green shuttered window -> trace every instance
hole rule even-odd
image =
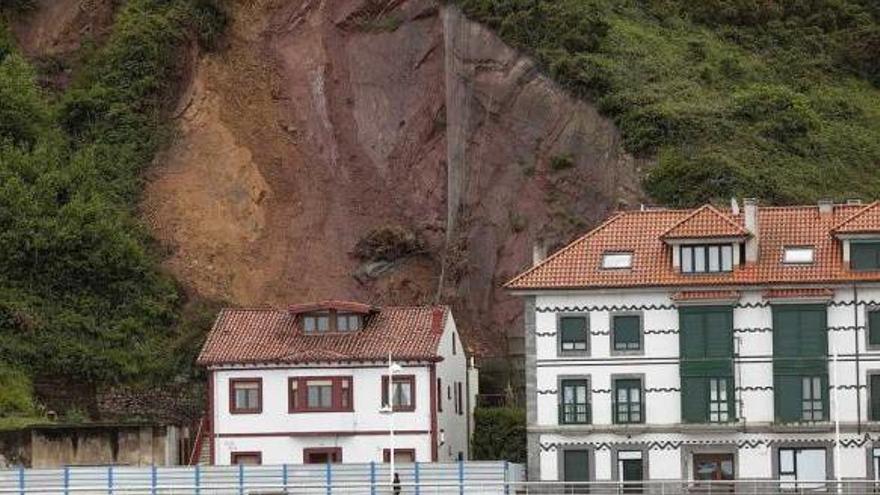
[[[827,329],[826,310],[825,305],[774,305],[773,310],[773,326],[775,417],[779,422],[820,421],[828,419]]]
[[[852,241],[850,245],[850,264],[852,269],[859,270],[875,270],[880,269],[880,242],[875,241],[869,242],[862,242]]]
[[[880,309],[873,309],[867,312],[868,334],[868,344],[872,346],[880,346]]]
[[[641,349],[641,317],[638,315],[614,315],[612,319],[613,325],[613,346],[615,351],[637,351]]]
[[[682,391],[682,420],[689,423],[726,422],[735,420],[734,395],[734,383],[732,369],[733,347],[733,327],[732,308],[728,306],[713,306],[711,307],[684,307],[679,309],[680,327],[680,360]]]
[[[559,318],[560,336],[560,341],[559,348],[562,353],[584,353],[588,351],[589,347],[589,328],[587,316],[563,316]]]
[[[614,379],[614,423],[620,424],[637,423],[643,422],[644,418],[643,411],[642,388],[641,379]]]
[[[589,395],[589,383],[587,379],[565,379],[560,382],[561,393],[560,414],[559,420],[560,424],[589,424],[590,420],[590,405],[588,401]]]

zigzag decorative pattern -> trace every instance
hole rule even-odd
[[[544,390],[538,390],[535,392],[539,395],[554,395],[558,393],[558,391],[554,389],[548,389]]]
[[[644,391],[647,393],[667,393],[676,392],[674,393],[680,392],[680,388],[671,387],[663,388],[665,387],[662,387],[658,388],[646,388]]]
[[[740,391],[772,391],[774,387],[770,386],[745,386],[739,387],[738,385],[735,389],[735,390]]]
[[[678,334],[680,330],[676,329],[660,329],[656,330],[646,330],[643,332],[645,335],[658,334]],[[555,337],[558,333],[554,331],[549,331],[547,332],[535,332],[535,336],[540,337]],[[607,331],[594,331],[590,332],[590,336],[605,336],[610,335],[611,332],[606,330]]]
[[[829,385],[828,389],[832,390],[836,388],[838,390],[847,390],[864,389],[868,388],[866,384],[854,385],[856,384],[850,384],[848,385],[839,385],[835,386],[833,385]]]
[[[536,312],[542,313],[551,312],[557,312],[580,313],[595,311],[626,311],[649,310],[669,310],[676,309],[676,306],[671,304],[651,304],[649,305],[624,305],[582,306],[546,307],[536,308]]]
[[[753,328],[737,328],[733,329],[733,333],[758,333],[771,332],[773,328],[767,327],[757,327]]]
[[[827,327],[828,332],[829,331],[845,331],[862,330],[866,328],[865,326],[831,326]]]
[[[755,439],[743,439],[735,441],[725,440],[689,440],[667,441],[631,442],[543,442],[539,444],[543,451],[554,451],[563,446],[591,446],[597,450],[609,450],[614,446],[619,445],[646,444],[649,450],[677,450],[686,445],[734,445],[741,449],[749,449],[770,447],[777,444],[803,443],[819,441],[835,444],[833,440],[819,439]],[[858,438],[840,439],[841,448],[860,448],[872,442],[871,434],[865,433],[864,437]]]
[[[660,329],[656,330],[645,330],[644,333],[645,335],[656,334],[678,334],[680,330],[676,329]]]

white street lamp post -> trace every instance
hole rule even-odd
[[[387,396],[387,403],[382,406],[379,412],[389,414],[389,437],[390,441],[389,452],[389,461],[390,465],[389,476],[389,483],[392,489],[394,488],[395,462],[395,447],[394,430],[395,426],[394,419],[394,393],[393,378],[395,372],[399,373],[403,370],[400,365],[392,361],[392,356],[389,351],[388,360],[388,373]]]

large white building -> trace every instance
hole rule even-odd
[[[735,202],[723,210],[708,205],[694,210],[653,209],[622,212],[509,282],[507,287],[525,299],[529,477],[536,480],[749,479],[791,482],[832,479],[876,479],[880,474],[880,317],[880,203],[759,208],[754,200],[746,200],[743,209]],[[839,419],[840,441],[836,442],[834,419]]]
[[[391,413],[380,411],[388,401],[388,357],[403,367],[393,375],[392,384],[395,461],[418,462],[467,459],[477,381],[476,370],[470,366],[450,311],[446,306],[403,307],[375,307],[353,302],[329,301],[279,309],[225,309],[219,314],[197,361],[208,368],[209,404],[207,436],[212,464],[263,463],[387,462],[391,451]]]

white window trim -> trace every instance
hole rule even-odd
[[[602,262],[601,269],[632,269],[634,253],[631,251],[610,251],[608,252],[604,252],[602,256]]]

